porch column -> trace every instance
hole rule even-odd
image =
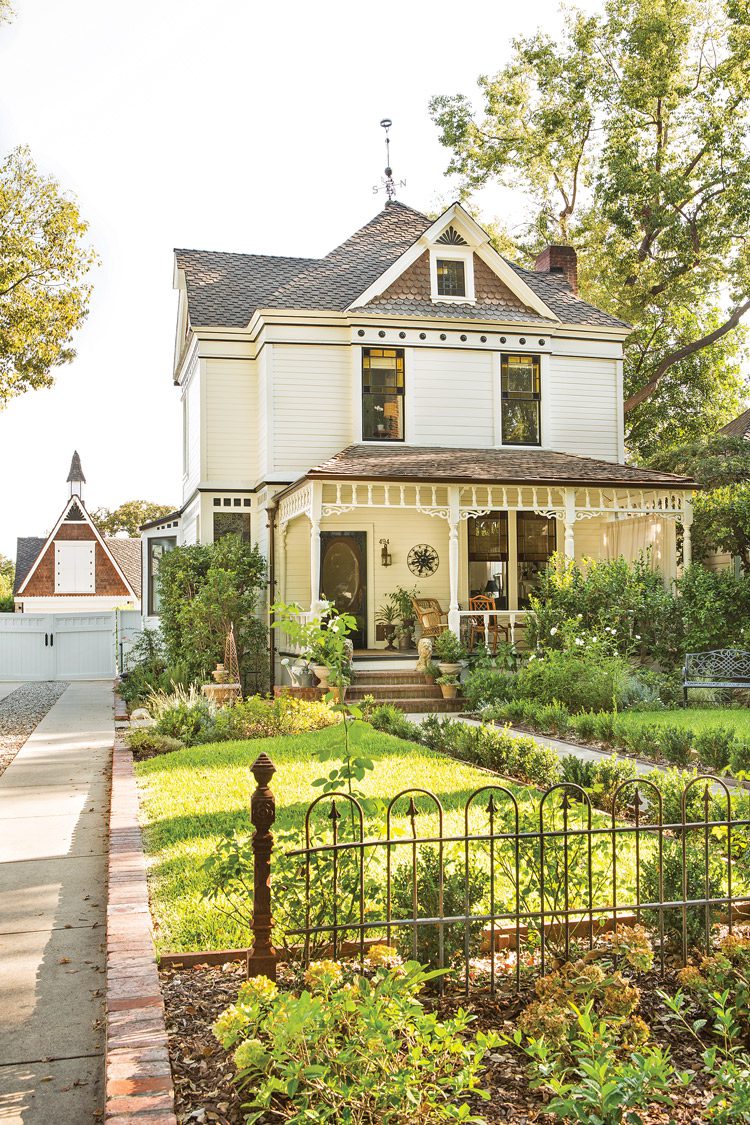
[[[575,524],[576,516],[575,489],[569,488],[565,490],[564,538],[564,555],[566,563],[571,562],[575,559]]]
[[[691,497],[686,496],[683,501],[683,508],[681,521],[683,529],[683,571],[691,565],[692,561],[692,553],[691,530],[693,519],[693,505]]]
[[[448,627],[456,636],[460,636],[460,620],[458,594],[459,576],[459,515],[460,491],[458,486],[450,486],[449,491],[449,586],[450,596],[448,618]]]
[[[310,584],[311,608],[320,599],[320,526],[322,499],[322,486],[320,481],[312,481],[311,486],[311,504],[309,513],[310,525]]]
[[[278,550],[277,575],[277,587],[279,600],[286,601],[286,548],[288,523],[280,523],[279,529]]]

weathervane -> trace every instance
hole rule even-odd
[[[384,178],[382,178],[380,184],[373,186],[373,193],[376,194],[384,189],[390,202],[396,198],[396,183],[393,178],[392,169],[390,163],[390,147],[389,132],[392,122],[390,118],[385,118],[380,121],[381,127],[385,130],[386,152],[386,166],[384,172]],[[399,180],[398,186],[405,186],[407,180]]]

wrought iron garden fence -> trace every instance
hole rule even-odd
[[[594,947],[602,934],[625,924],[643,924],[650,930],[661,972],[668,964],[685,963],[693,949],[710,950],[712,927],[719,922],[731,930],[750,903],[749,819],[735,812],[747,813],[747,797],[713,776],[697,776],[676,793],[673,784],[664,791],[649,778],[623,780],[610,796],[610,812],[594,806],[582,787],[563,781],[541,792],[499,779],[470,792],[458,805],[421,788],[404,790],[377,807],[343,791],[314,799],[306,810],[303,846],[283,854],[302,890],[302,910],[285,928],[285,942],[306,962],[317,956],[364,958],[372,942],[384,942],[437,968],[454,967],[467,991],[477,978],[494,991],[500,973],[520,986],[522,972],[544,974],[552,962]],[[263,754],[253,769],[259,782],[253,802],[256,851],[255,945],[249,956],[249,972],[266,972],[276,953],[271,944],[271,914],[285,908],[272,894],[271,827],[273,822],[272,763]]]

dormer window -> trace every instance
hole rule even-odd
[[[472,248],[464,242],[453,228],[449,228],[453,235],[449,240],[442,235],[430,249],[431,300],[440,303],[474,303],[474,269]]]
[[[444,297],[466,297],[465,263],[461,260],[442,259],[438,258],[436,263],[437,285],[438,295]]]

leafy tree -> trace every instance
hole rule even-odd
[[[133,500],[124,503],[114,510],[102,508],[93,513],[93,519],[102,535],[111,536],[123,532],[132,537],[139,537],[142,524],[164,517],[174,511],[173,507],[140,500]]]
[[[13,561],[0,553],[0,612],[14,612],[13,588],[15,572],[15,567]]]
[[[0,163],[0,408],[26,390],[53,385],[52,369],[75,358],[71,343],[72,334],[86,316],[91,289],[84,279],[97,258],[84,241],[87,228],[76,203],[62,192],[56,180],[39,172],[27,147],[18,147]]]
[[[698,494],[694,501],[694,521],[692,534],[697,559],[718,552],[726,552],[739,558],[744,573],[750,576],[750,482],[731,484]]]
[[[580,251],[581,295],[633,324],[634,330],[626,345],[625,385],[630,444],[648,453],[670,410],[676,417],[664,436],[671,441],[697,436],[704,408],[713,424],[736,410],[744,335],[739,323],[750,307],[750,153],[747,145],[750,116],[750,14],[743,0],[721,0],[710,6],[698,0],[606,0],[600,15],[571,14],[561,40],[542,32],[514,41],[512,59],[497,75],[478,79],[485,110],[479,119],[465,95],[434,97],[430,110],[452,155],[448,171],[460,173],[464,195],[494,180],[527,193],[529,218],[516,240],[517,255],[528,260],[548,241],[574,243]]]
[[[233,624],[243,690],[261,690],[267,682],[266,651],[267,629],[257,615],[265,588],[266,564],[258,549],[247,544],[238,536],[229,535],[210,545],[193,545],[177,548],[162,557],[159,570],[161,605],[160,627],[164,638],[169,664],[185,670],[191,678],[207,679],[216,664],[223,661],[227,634]]]
[[[647,462],[648,466],[661,471],[691,476],[705,488],[711,489],[742,482],[750,481],[750,442],[741,437],[721,434],[715,434],[708,438],[681,444],[666,449],[652,456]]]

